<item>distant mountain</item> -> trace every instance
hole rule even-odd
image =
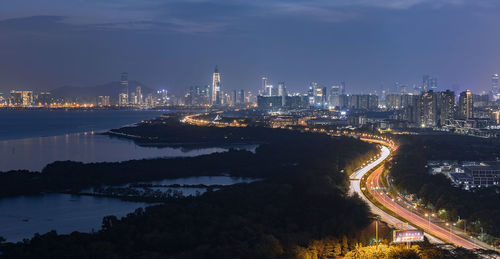
[[[54,97],[75,98],[87,99],[91,99],[100,96],[110,96],[111,102],[116,102],[118,98],[121,88],[120,82],[116,81],[105,84],[96,86],[86,87],[81,87],[65,86],[54,89],[51,92]],[[139,82],[135,81],[129,81],[129,94],[136,91],[136,86],[141,86],[141,89],[143,96],[154,92],[154,90],[145,86]]]

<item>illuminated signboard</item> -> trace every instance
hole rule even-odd
[[[424,231],[422,230],[395,230],[393,233],[393,241],[394,243],[413,242],[423,242],[424,240]]]

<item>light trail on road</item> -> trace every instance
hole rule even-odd
[[[377,168],[366,178],[366,188],[371,195],[381,204],[386,208],[412,224],[424,230],[427,234],[449,243],[468,249],[492,249],[489,247],[475,243],[451,232],[447,229],[435,224],[427,219],[403,207],[396,202],[383,191],[379,191],[384,189],[381,180],[382,174],[384,170],[384,165],[382,164],[385,160],[391,154],[391,150],[387,147],[383,141],[367,139],[362,140],[374,143],[383,144],[379,158],[353,173],[350,178],[351,179],[350,194],[358,193],[363,199],[369,203],[372,212],[380,216],[382,220],[394,226],[403,222],[385,212],[367,199],[364,195],[360,187],[360,181],[371,169]],[[390,149],[396,149],[392,145]],[[432,240],[429,235],[425,235]]]

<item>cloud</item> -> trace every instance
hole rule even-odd
[[[357,19],[363,9],[374,9],[404,10],[419,6],[426,6],[434,8],[440,8],[448,6],[456,6],[469,4],[474,5],[490,6],[496,3],[492,0],[250,0],[91,0],[48,0],[44,1],[34,0],[18,0],[14,1],[3,1],[0,5],[0,15],[3,19],[37,16],[43,16],[64,17],[59,22],[78,26],[83,25],[94,26],[99,29],[136,30],[144,30],[161,27],[184,33],[207,33],[220,31],[226,28],[234,21],[246,18],[270,14],[277,16],[297,16],[302,18],[324,22],[342,22]]]
[[[299,16],[315,20],[326,22],[342,22],[354,19],[359,15],[353,12],[347,11],[343,11],[330,8],[325,8],[320,6],[316,6],[308,4],[286,3],[276,4],[273,9],[275,13],[279,14]]]

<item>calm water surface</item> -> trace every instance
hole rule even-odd
[[[75,133],[106,130],[136,123],[148,119],[152,119],[170,111],[131,110],[0,110],[0,140],[15,139],[38,137],[63,135],[71,133]]]
[[[74,231],[87,232],[100,229],[103,217],[109,215],[114,215],[118,217],[122,217],[140,207],[145,207],[146,203],[127,202],[116,199],[87,196],[81,196],[65,194],[48,194],[37,196],[25,196],[0,199],[0,234],[10,242],[20,241],[24,238],[31,238],[36,233],[43,234],[52,230],[56,230],[59,234],[68,234]]]
[[[64,161],[68,160],[84,162],[112,162],[129,160],[162,157],[196,156],[200,155],[226,151],[229,148],[206,148],[189,150],[185,150],[181,148],[158,147],[143,147],[136,145],[133,141],[121,138],[116,138],[98,134],[83,133],[59,136],[17,139],[0,141],[0,171],[23,169],[35,171],[39,171],[48,164],[55,161]],[[256,145],[247,145],[240,148],[255,150]]]
[[[193,150],[187,150],[171,148],[141,147],[129,140],[82,132],[101,131],[132,124],[145,119],[150,119],[165,113],[165,111],[68,111],[26,110],[10,111],[0,110],[0,172],[17,169],[40,170],[47,164],[56,161],[69,160],[85,162],[118,161],[147,158],[164,157],[194,156],[227,150],[227,148],[208,148]],[[148,206],[144,203],[129,202],[108,198],[60,194],[48,194],[37,196],[24,196],[0,199],[0,235],[12,242],[20,241],[24,238],[31,238],[35,232],[42,234],[52,230],[65,235],[74,231],[87,232],[100,229],[103,217],[110,215],[122,217],[138,208]],[[218,184],[225,185],[254,180],[218,176],[216,177],[193,177],[152,182],[156,184],[204,184],[209,185]],[[196,191],[205,192],[204,188],[182,188],[183,194],[194,195]],[[255,152],[256,145],[238,147]]]
[[[59,234],[68,234],[74,231],[85,232],[96,231],[101,228],[102,218],[109,215],[114,215],[120,218],[140,207],[145,207],[149,204],[123,201],[117,199],[79,195],[59,194],[46,194],[37,196],[24,196],[0,199],[0,234],[10,242],[15,242],[20,241],[25,238],[31,238],[36,233],[43,234],[52,230],[56,230]],[[225,176],[203,176],[201,177],[191,177],[151,182],[147,183],[162,184],[166,185],[173,184],[184,184],[227,185],[245,182],[251,182],[257,180],[248,178],[237,178]],[[197,190],[200,194],[206,191],[202,188],[171,188],[182,191],[184,195],[195,195]],[[158,188],[164,191],[168,188]]]

